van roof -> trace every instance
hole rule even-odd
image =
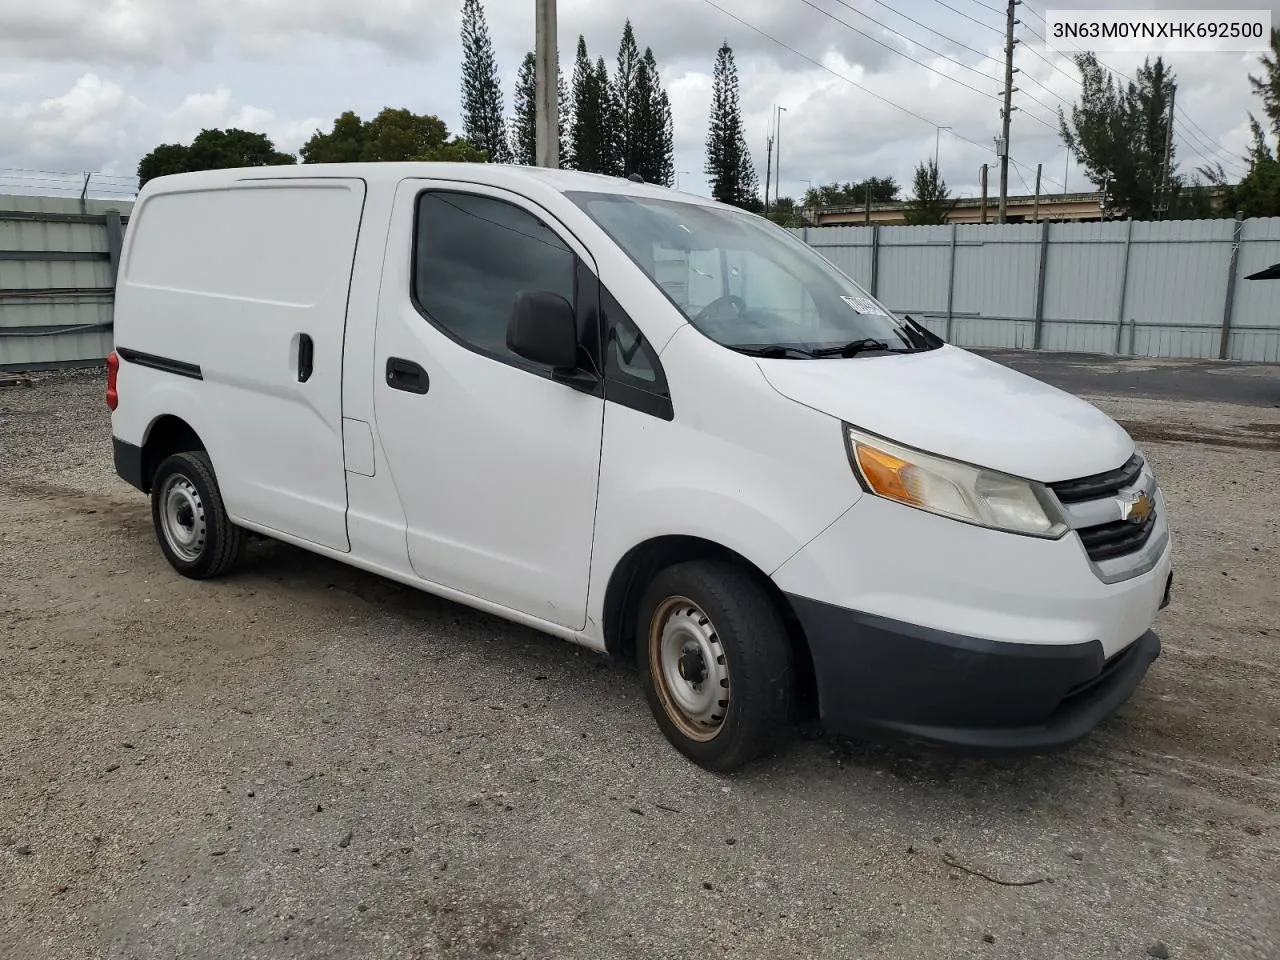
[[[148,180],[143,192],[150,194],[199,189],[214,189],[249,180],[307,179],[339,176],[360,178],[370,183],[392,183],[409,178],[441,179],[513,189],[550,189],[557,192],[588,191],[679,200],[710,205],[720,205],[708,198],[681,192],[661,185],[636,183],[625,178],[578,171],[508,164],[417,162],[355,162],[231,168],[169,175]]]

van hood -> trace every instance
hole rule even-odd
[[[995,362],[949,345],[928,351],[908,354],[878,354],[849,359],[796,360],[772,359],[758,361],[765,378],[779,393],[797,402],[898,443],[1028,479],[1049,483],[1092,475],[1119,467],[1133,454],[1134,443],[1122,427],[1090,403]]]

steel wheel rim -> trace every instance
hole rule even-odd
[[[207,523],[203,501],[197,488],[187,477],[177,474],[171,476],[165,481],[159,496],[161,528],[170,550],[184,562],[193,562],[198,559],[203,551],[207,538]]]
[[[685,597],[671,597],[661,603],[651,619],[648,642],[651,674],[667,715],[685,737],[705,743],[715,738],[723,728],[730,701],[730,680],[727,658],[713,623],[697,604]]]

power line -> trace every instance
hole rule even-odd
[[[961,48],[1002,66],[1002,61],[983,52],[959,42],[944,32],[938,31],[894,8],[883,0],[872,0],[872,2],[884,7],[899,16],[939,37],[948,40]],[[840,5],[861,13],[842,0],[836,0]]]
[[[702,1],[747,28],[798,56],[826,72],[906,114],[930,126],[937,128],[943,126],[916,112],[895,102],[838,72],[771,35],[765,31],[720,6],[713,0]],[[952,136],[986,151],[987,146],[950,130]]]
[[[1042,180],[1054,185],[1065,188],[1065,184],[1046,174],[1044,174],[1042,169]],[[1010,157],[1010,161],[1016,168],[1020,168],[1024,165]],[[1028,167],[1028,172],[1030,172],[1030,168]],[[1026,185],[1024,179],[1024,187]]]
[[[937,4],[953,12],[967,20],[1001,35],[1003,31],[960,10],[942,0],[932,0]]]
[[[1023,0],[1022,5],[1024,9],[1035,16],[1043,23],[1047,24],[1047,20],[1027,2]]]
[[[964,82],[904,53],[893,46],[850,24],[831,13],[818,6],[810,0],[799,0],[804,4],[825,16],[892,52],[948,80],[983,96],[998,100],[996,96]],[[994,79],[967,65],[941,54],[921,44],[916,45],[932,53],[990,80]]]
[[[1227,163],[1238,171],[1244,171],[1245,167],[1234,158],[1205,131],[1195,121],[1184,109],[1175,103],[1175,114],[1180,116],[1201,136],[1195,137],[1191,134],[1186,134],[1189,140],[1196,140],[1199,149],[1192,150],[1199,159],[1210,160],[1202,151],[1208,150],[1210,154],[1230,158]],[[1083,86],[1083,82],[1077,77],[1061,69],[1057,64],[1046,59],[1034,47],[1027,45],[1028,50],[1059,72],[1068,77],[1079,86]],[[1132,84],[1137,84],[1136,80],[1119,70],[1098,59],[1097,64],[1111,73]],[[1047,40],[1024,22],[1024,29],[1045,44],[1046,49],[1051,49]],[[1027,5],[1024,0],[1023,6],[1046,23],[1045,19],[1038,13]],[[1073,42],[1071,46],[1081,53],[1086,52]]]
[[[874,91],[793,47],[721,6],[713,0],[702,1],[739,24],[790,52],[827,73],[858,89],[880,101],[936,129],[942,125]],[[953,129],[947,131],[955,138],[985,151],[990,147],[958,133]],[[1053,178],[1045,177],[1046,180],[1059,186],[1064,186]],[[1010,156],[1010,162],[1017,166],[1017,161]],[[1031,114],[1026,114],[1041,122]]]
[[[1002,17],[1005,16],[1005,11],[999,9],[991,6],[978,0],[970,0],[978,6],[995,13]]]
[[[865,18],[885,30],[931,53],[987,79],[994,80],[999,78],[990,77],[971,66],[929,47],[875,19],[864,13],[844,0],[833,0],[838,4]],[[946,39],[950,39],[947,35],[931,28],[896,10],[882,0],[872,0],[915,24]],[[1003,67],[1003,61],[963,44],[957,44],[963,48]],[[1024,109],[1024,113],[1031,119],[1052,130],[1057,131],[1057,126],[1044,120],[1029,112]],[[1054,108],[1050,107],[1028,92],[1026,96],[1031,100],[1047,110],[1056,117],[1056,112]],[[861,33],[857,28],[852,26],[824,11],[820,10],[825,15],[855,31]],[[815,6],[808,0],[801,0],[811,6]],[[898,51],[893,51],[905,56]]]
[[[1017,92],[1038,104],[1043,108],[1049,111],[1050,114],[1056,115],[1056,109],[1045,103],[1026,90],[1019,89]],[[1026,80],[1026,74],[1022,75]]]
[[[1015,172],[1027,193],[1031,192],[1021,171],[1020,165],[1014,163]]]

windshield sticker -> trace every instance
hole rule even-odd
[[[873,301],[865,297],[842,296],[841,299],[849,305],[857,312],[861,314],[866,314],[888,316],[890,315],[880,307]]]

